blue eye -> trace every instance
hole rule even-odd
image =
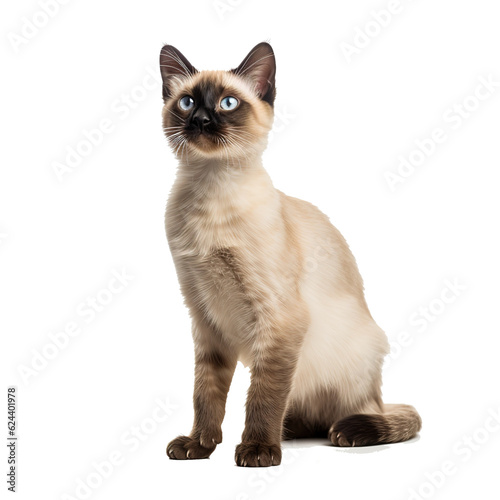
[[[220,105],[223,110],[232,110],[236,108],[239,104],[239,102],[237,98],[230,96],[229,96],[222,99]]]
[[[194,106],[194,100],[189,96],[185,96],[181,98],[179,102],[179,107],[180,105],[181,109],[186,110],[186,111],[190,109]]]

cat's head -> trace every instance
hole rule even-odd
[[[165,45],[160,52],[160,66],[163,82],[163,124],[165,133],[174,152],[179,157],[216,158],[243,158],[262,153],[266,146],[268,133],[272,127],[275,93],[275,77],[276,65],[273,51],[269,43],[260,43],[249,53],[237,68],[229,71],[199,71],[173,46]]]

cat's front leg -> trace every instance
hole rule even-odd
[[[247,398],[245,427],[242,437],[242,441],[236,448],[235,459],[237,466],[264,467],[281,464],[281,442],[283,422],[298,357],[305,329],[302,317],[294,324],[288,323],[278,330],[273,330],[261,333],[261,339],[257,341],[251,372],[251,383]]]
[[[193,322],[193,333],[195,344],[195,383],[193,400],[194,406],[194,421],[192,430],[189,436],[180,436],[170,442],[167,447],[167,453],[170,459],[197,459],[208,458],[222,440],[222,432],[221,427],[225,412],[225,405],[227,396],[236,365],[236,356],[222,346],[217,340],[217,333],[211,328],[202,322]]]

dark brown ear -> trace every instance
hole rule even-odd
[[[253,48],[243,61],[237,68],[232,70],[233,73],[242,77],[250,79],[253,83],[257,95],[263,100],[273,106],[276,94],[275,85],[276,62],[272,47],[267,42],[262,42]]]
[[[198,72],[195,67],[191,64],[179,50],[170,45],[165,45],[160,52],[160,68],[163,81],[163,98],[166,99],[170,97],[171,91],[172,81],[176,79],[188,77]]]

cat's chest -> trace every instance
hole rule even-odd
[[[167,219],[167,233],[173,252],[185,255],[198,256],[203,259],[212,255],[220,249],[238,249],[251,248],[262,233],[261,226],[264,218],[255,210],[243,210],[235,203],[228,203],[223,200],[216,199],[199,203],[194,203],[183,210],[174,209],[170,211],[170,215]]]
[[[236,247],[245,243],[249,236],[248,231],[249,227],[246,220],[233,211],[229,210],[225,212],[214,211],[210,212],[204,211],[192,212],[186,219],[185,229],[190,236],[189,238],[190,242],[185,242],[194,248],[202,255],[212,253],[213,249]]]
[[[211,284],[215,286],[217,292],[222,292],[229,287],[243,290],[245,264],[234,248],[224,247],[214,247],[209,255],[203,259],[206,276]]]
[[[283,252],[283,239],[278,210],[261,199],[260,203],[243,205],[244,209],[233,205],[190,206],[181,211],[178,205],[172,205],[167,212],[167,232],[170,245],[184,293],[189,297],[189,304],[202,310],[221,331],[228,335],[231,342],[244,343],[251,333],[256,316],[256,305],[266,298],[276,296],[273,289],[274,277],[280,268],[276,261]]]
[[[178,177],[167,207],[167,234],[173,250],[193,255],[208,256],[214,249],[226,248],[247,249],[251,251],[257,247],[261,248],[269,240],[265,237],[280,226],[280,197],[263,169],[257,168],[239,173],[228,173],[225,168],[214,171],[211,176],[197,180],[185,175]]]
[[[262,248],[262,232],[259,228],[260,221],[247,214],[245,218],[233,208],[213,204],[208,211],[206,205],[201,207],[193,206],[183,214],[176,213],[176,226],[178,230],[171,233],[169,239],[173,254],[184,269],[190,280],[197,283],[197,287],[204,297],[204,302],[210,302],[213,306],[222,296],[223,302],[227,302],[229,296],[235,294],[232,299],[238,299],[238,293],[243,291],[245,282],[252,281],[249,269],[253,268]]]

